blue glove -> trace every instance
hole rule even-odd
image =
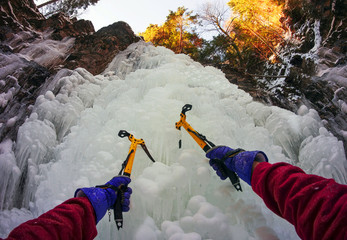
[[[251,185],[252,170],[252,166],[254,161],[264,162],[268,162],[268,159],[265,153],[261,151],[245,151],[241,149],[234,150],[226,146],[217,146],[206,152],[206,157],[210,159],[209,163],[217,173],[217,174],[223,181],[228,177],[221,170],[219,166],[218,161],[224,161],[225,166],[230,170],[236,172],[238,176],[250,185]]]
[[[98,223],[103,217],[108,209],[112,209],[116,201],[117,195],[118,190],[120,189],[121,185],[127,186],[132,180],[128,177],[122,176],[118,176],[113,178],[104,185],[96,187],[86,188],[81,188],[76,190],[74,196],[77,197],[86,196],[91,203],[94,209],[96,216],[96,223]],[[132,189],[128,186],[124,192],[124,197],[122,203],[122,211],[125,212],[129,211],[130,197]]]

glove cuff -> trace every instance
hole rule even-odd
[[[75,195],[76,196],[78,192],[78,191],[82,191],[89,200],[92,205],[93,206],[96,217],[96,223],[98,223],[103,217],[106,213],[106,211],[112,207],[115,203],[116,199],[116,194],[114,190],[108,188],[106,189],[97,188],[91,187],[93,188],[81,188],[76,190]]]
[[[238,176],[250,185],[251,185],[252,169],[253,163],[254,161],[258,161],[262,162],[264,161],[268,162],[267,156],[266,156],[264,152],[260,151],[245,151],[241,152],[235,156],[226,160],[226,165],[231,167],[232,170],[238,174]]]

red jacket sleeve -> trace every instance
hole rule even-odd
[[[97,234],[94,210],[88,199],[84,196],[79,198],[73,198],[68,200],[49,211],[43,214],[36,219],[30,220],[20,225],[10,233],[7,239],[19,239],[34,240],[43,239],[47,240],[54,239],[93,239]]]
[[[336,183],[333,179],[327,179],[314,175],[310,175],[303,172],[300,168],[284,163],[271,164],[265,162],[258,164],[254,170],[252,178],[252,188],[264,201],[268,208],[294,225],[299,237],[305,240],[316,240],[347,239],[347,186]]]

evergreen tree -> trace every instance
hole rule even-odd
[[[220,67],[226,62],[228,62],[234,66],[238,65],[237,61],[234,57],[232,53],[232,47],[229,42],[228,38],[224,35],[223,34],[219,34],[219,35],[213,37],[213,39],[209,41],[204,40],[202,46],[199,50],[198,58],[197,59],[200,63],[210,65],[212,65],[216,67]],[[232,61],[234,62],[229,62]]]

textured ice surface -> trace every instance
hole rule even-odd
[[[94,76],[82,69],[75,70],[71,76],[65,76],[58,81],[61,87],[60,93],[55,96],[50,91],[37,99],[32,115],[22,127],[20,133],[23,139],[19,140],[16,155],[17,169],[12,151],[5,152],[9,157],[6,166],[16,170],[16,174],[23,174],[22,165],[29,165],[26,195],[21,197],[27,204],[29,210],[8,210],[0,212],[1,228],[0,236],[6,236],[9,231],[28,217],[36,217],[72,196],[76,188],[103,184],[118,173],[131,145],[128,140],[117,136],[118,131],[123,129],[133,134],[137,138],[143,138],[157,163],[152,163],[140,147],[137,151],[130,185],[133,189],[130,212],[124,214],[124,228],[117,232],[115,224],[106,217],[98,224],[99,239],[298,239],[294,229],[289,223],[270,212],[249,186],[242,182],[243,192],[236,192],[228,181],[221,181],[210,167],[204,153],[186,132],[182,132],[183,147],[178,149],[179,132],[174,125],[184,104],[191,103],[194,109],[187,113],[187,120],[194,128],[216,144],[266,152],[271,163],[284,161],[303,167],[307,172],[334,178],[339,182],[346,183],[346,160],[342,144],[324,128],[316,112],[302,106],[297,114],[275,107],[270,107],[253,101],[249,95],[228,82],[221,71],[211,67],[205,67],[193,61],[187,55],[177,55],[162,47],[155,47],[140,42],[132,45],[112,62],[103,75]]]

